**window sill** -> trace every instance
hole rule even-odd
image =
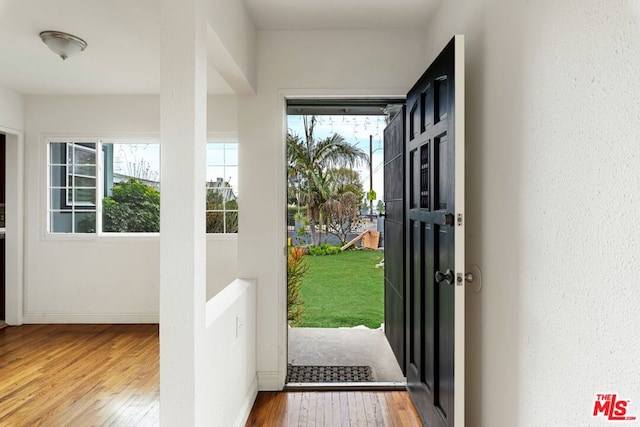
[[[160,238],[160,233],[124,233],[82,234],[60,233],[56,234],[46,233],[44,240],[55,242],[121,242],[125,241],[130,242],[159,242]],[[238,233],[220,234],[211,233],[206,235],[206,241],[237,241],[238,237]]]
[[[113,233],[93,234],[89,233],[85,234],[59,233],[45,233],[45,240],[55,242],[89,242],[98,243],[121,242],[125,241],[129,242],[137,242],[141,243],[146,242],[159,242],[160,233]]]

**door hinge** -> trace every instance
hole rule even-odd
[[[460,213],[458,213],[457,216],[457,224],[458,226],[462,226],[463,224],[463,215]]]

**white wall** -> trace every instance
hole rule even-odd
[[[206,425],[219,426],[244,426],[258,391],[256,372],[256,282],[238,279],[234,281],[207,303],[207,317],[205,353],[207,356],[206,365],[201,374],[205,383],[207,402],[203,405],[206,410],[204,417]]]
[[[48,236],[46,232],[46,135],[111,136],[159,135],[159,97],[150,96],[27,96],[25,103],[25,262],[24,319],[25,323],[40,322],[156,322],[158,318],[159,240],[157,236],[134,237]],[[236,270],[237,243],[235,238],[218,239],[210,237],[207,244],[208,257],[207,294],[209,298],[237,277]],[[236,135],[237,103],[235,96],[209,97],[209,129],[213,134]]]
[[[240,171],[241,203],[248,208],[240,211],[239,262],[239,277],[257,278],[258,298],[258,375],[260,389],[278,389],[282,387],[286,371],[286,277],[284,249],[286,243],[285,208],[284,96],[349,96],[404,95],[424,70],[424,37],[420,31],[325,31],[277,32],[263,31],[258,33],[258,95],[239,98],[239,116],[240,162],[243,166]]]
[[[232,0],[215,0],[207,2],[207,14],[209,27],[213,32],[209,34],[208,43],[208,61],[213,65],[232,88],[236,94],[255,94],[256,82],[256,30],[243,2]]]
[[[18,131],[22,131],[24,127],[24,97],[20,94],[12,90],[0,86],[0,127],[12,129]]]
[[[467,34],[467,263],[481,266],[484,282],[480,294],[469,290],[467,301],[467,426],[609,425],[602,417],[592,417],[596,393],[618,393],[620,399],[630,399],[628,416],[640,416],[639,356],[640,326],[637,313],[640,302],[640,228],[639,121],[640,65],[640,7],[637,2],[593,0],[514,2],[510,0],[446,1],[427,27],[427,58],[432,58],[456,32]]]

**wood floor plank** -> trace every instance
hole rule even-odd
[[[378,400],[377,395],[373,392],[364,392],[363,396],[365,412],[367,419],[367,425],[369,426],[384,427],[384,422],[382,418]]]
[[[300,412],[299,418],[298,425],[307,427],[308,417],[309,395],[309,393],[302,392],[300,398],[300,407],[299,414]]]
[[[286,395],[288,396],[287,403],[287,426],[292,427],[299,427],[301,396],[302,393],[290,393]]]
[[[337,426],[336,422],[340,420],[340,413],[338,413],[334,398],[334,393],[324,393],[324,427],[330,427]],[[336,419],[336,413],[337,415],[337,420]]]
[[[253,406],[257,410],[252,411],[245,425],[248,426],[254,426],[267,425],[268,422],[273,419],[273,408],[277,406],[274,400],[284,400],[278,397],[275,393],[264,392],[258,394]]]
[[[271,417],[266,425],[272,425],[276,426],[281,425],[286,425],[287,421],[287,416],[286,412],[287,404],[286,394],[284,397],[282,393],[275,393],[274,391],[275,403],[274,408],[271,412]]]
[[[340,404],[340,426],[350,425],[349,404],[348,397],[348,393],[338,393]]]
[[[354,392],[355,396],[356,409],[357,419],[357,425],[365,427],[370,426],[367,422],[367,415],[365,411],[364,402],[364,392]]]
[[[316,393],[310,393],[309,396],[310,406],[309,404],[307,427],[324,427],[324,412],[323,408],[324,396],[320,395]]]

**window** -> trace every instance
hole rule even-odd
[[[206,157],[207,165],[206,180],[206,229],[207,233],[225,234],[238,233],[238,143],[208,143]]]
[[[96,233],[96,190],[97,186],[96,159],[96,142],[76,142],[72,143],[50,143],[50,232],[55,233]]]
[[[136,143],[103,141],[98,140],[89,142],[49,142],[49,200],[48,231],[54,234],[68,234],[105,233],[126,233],[159,232],[159,203],[160,199],[159,186],[160,147],[158,143]]]

